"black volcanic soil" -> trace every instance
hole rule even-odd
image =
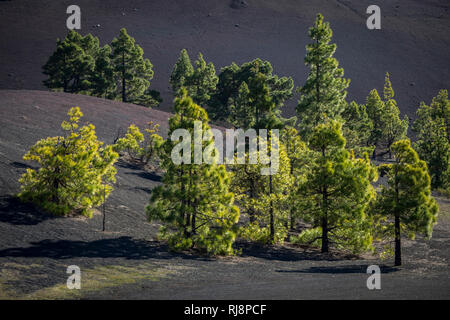
[[[375,3],[380,6],[382,15],[381,30],[370,31],[366,27],[366,8],[374,2],[367,0],[320,0],[310,1],[288,0],[245,0],[246,5],[233,5],[233,0],[184,1],[166,0],[112,0],[106,1],[78,0],[82,16],[82,34],[91,33],[99,37],[101,44],[109,43],[118,33],[120,28],[125,27],[143,48],[146,56],[154,64],[155,76],[151,87],[160,91],[165,101],[160,108],[170,112],[172,99],[168,84],[169,75],[181,49],[186,48],[194,59],[199,51],[218,69],[233,62],[242,63],[258,57],[271,61],[276,74],[283,76],[292,76],[297,87],[304,83],[308,71],[303,62],[305,46],[308,42],[307,30],[312,25],[316,14],[320,11],[330,23],[334,33],[333,41],[338,45],[336,56],[345,70],[345,76],[352,80],[348,97],[362,103],[370,90],[374,88],[382,90],[385,72],[389,70],[400,110],[412,117],[421,100],[428,102],[443,88],[449,89],[450,21],[449,1],[443,0],[380,0]],[[70,2],[47,0],[0,1],[0,89],[43,89],[41,67],[55,48],[55,40],[66,35],[66,9]],[[286,105],[286,114],[293,114],[297,97],[293,97]]]
[[[340,253],[323,255],[312,249],[303,249],[290,246],[264,247],[252,246],[242,242],[236,243],[243,253],[235,257],[223,258],[207,258],[192,254],[170,254],[166,245],[155,238],[158,226],[147,222],[144,213],[150,189],[160,182],[159,175],[143,171],[122,161],[118,163],[117,185],[107,203],[107,232],[101,232],[102,215],[98,213],[90,220],[79,218],[57,218],[41,212],[32,206],[20,203],[12,197],[19,187],[17,180],[27,167],[35,164],[22,161],[25,151],[39,139],[61,133],[59,126],[69,108],[78,104],[85,114],[85,120],[95,124],[100,140],[110,143],[118,127],[125,127],[132,122],[142,125],[151,119],[161,124],[163,131],[167,130],[167,113],[127,104],[78,95],[37,91],[0,90],[0,299],[70,298],[97,299],[353,299],[450,299],[450,282],[448,270],[450,255],[450,200],[440,199],[441,215],[431,240],[403,241],[404,267],[392,268],[392,260],[381,261],[371,256],[357,257]],[[70,265],[80,266],[82,273],[82,288],[79,292],[64,288],[67,279],[66,268]],[[367,290],[367,266],[373,264],[381,265],[381,290]]]

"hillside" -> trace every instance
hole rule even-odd
[[[60,125],[70,107],[78,105],[85,114],[84,120],[95,124],[99,139],[110,144],[119,127],[125,127],[132,123],[142,125],[151,120],[161,124],[163,134],[167,131],[168,113],[128,104],[79,95],[25,90],[0,90],[0,299],[59,299],[63,298],[104,299],[349,299],[448,299],[450,290],[448,271],[450,252],[450,202],[440,198],[441,214],[431,240],[404,241],[404,268],[391,268],[388,262],[369,256],[358,257],[341,253],[320,254],[318,250],[284,245],[262,247],[239,241],[236,246],[243,251],[239,256],[223,258],[209,258],[189,253],[177,254],[169,252],[166,243],[155,240],[158,226],[147,222],[144,209],[148,201],[150,191],[162,178],[121,161],[116,165],[118,171],[115,189],[106,203],[106,232],[102,232],[102,215],[98,211],[92,219],[78,218],[60,218],[41,212],[32,206],[18,202],[12,195],[19,190],[18,179],[27,167],[35,164],[21,160],[23,155],[38,139],[61,134]],[[383,290],[366,290],[367,265],[380,264],[383,273],[382,282]],[[65,285],[67,278],[66,269],[70,264],[81,267],[83,290],[68,290]]]
[[[101,44],[109,43],[118,33],[120,28],[125,27],[143,48],[146,56],[154,65],[155,76],[151,86],[162,93],[164,101],[160,109],[170,111],[172,98],[168,85],[169,75],[181,49],[186,48],[194,59],[200,50],[208,61],[212,61],[218,70],[234,61],[240,63],[259,57],[271,61],[276,74],[292,76],[296,86],[302,85],[306,78],[307,70],[303,62],[305,47],[308,41],[307,30],[312,25],[316,12],[321,12],[330,23],[334,33],[333,41],[338,45],[336,56],[345,70],[345,75],[352,80],[349,90],[349,98],[362,103],[372,88],[382,89],[385,71],[390,72],[398,104],[402,112],[412,117],[420,101],[429,102],[439,89],[450,87],[448,60],[450,53],[450,13],[448,0],[421,0],[377,0],[382,12],[382,29],[373,31],[366,29],[366,8],[373,2],[366,0],[325,0],[309,1],[287,0],[276,1],[266,0],[215,0],[203,1],[185,0],[123,1],[117,0],[103,1],[81,0],[76,3],[82,8],[82,34],[91,33],[100,38]],[[55,48],[56,38],[65,36],[67,30],[65,25],[67,1],[33,0],[0,1],[0,25],[2,44],[0,48],[0,89],[43,89],[41,67]],[[286,114],[293,114],[296,103],[296,96],[287,103]]]

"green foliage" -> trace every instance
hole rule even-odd
[[[309,36],[312,42],[306,46],[307,53],[304,60],[306,65],[310,67],[310,72],[304,86],[298,89],[301,94],[297,107],[297,111],[300,121],[299,126],[301,134],[305,136],[309,136],[315,126],[324,121],[324,116],[333,119],[339,119],[346,106],[345,98],[347,94],[346,90],[350,81],[343,78],[344,70],[338,67],[338,62],[333,56],[336,50],[336,44],[330,44],[332,36],[332,31],[328,22],[324,22],[322,14],[318,14],[313,27],[309,29]]]
[[[109,182],[115,182],[116,171],[114,164],[118,157],[117,153],[113,151],[112,145],[103,147],[103,143],[97,140],[95,133],[95,128],[91,123],[80,128],[78,124],[80,119],[83,115],[78,107],[70,109],[68,115],[71,120],[62,122],[62,127],[65,132],[65,136],[50,137],[39,141],[24,155],[24,160],[35,161],[41,165],[39,170],[30,169],[20,178],[21,190],[19,197],[25,201],[31,201],[46,210],[55,214],[64,215],[75,213],[90,217],[92,216],[92,209],[102,204],[113,189]]]
[[[386,218],[380,222],[384,225],[384,232],[383,237],[395,235],[396,246],[395,250],[396,258],[396,265],[401,265],[401,249],[400,245],[401,237],[401,231],[406,232],[413,238],[416,233],[421,233],[431,238],[433,226],[437,222],[438,205],[431,195],[430,179],[425,162],[419,159],[418,155],[411,146],[409,140],[402,140],[395,142],[392,146],[395,162],[392,164],[385,164],[378,167],[381,173],[387,175],[387,186],[383,186],[376,206],[377,212]],[[387,218],[394,218],[394,222],[393,220]]]
[[[154,74],[152,65],[149,60],[143,57],[143,50],[139,45],[135,44],[135,39],[128,35],[126,29],[122,27],[118,37],[113,39],[111,45],[112,49],[111,62],[114,68],[115,77],[118,84],[118,89],[115,96],[116,98],[120,97],[123,102],[130,102],[144,105],[152,107],[158,103],[149,95],[147,91]]]
[[[312,223],[314,228],[321,228],[322,252],[328,252],[329,242],[333,243],[351,250],[357,252],[371,249],[372,241],[371,220],[367,213],[368,205],[375,197],[375,192],[371,184],[377,178],[376,173],[369,160],[367,154],[362,159],[357,159],[345,149],[345,140],[342,135],[340,123],[331,120],[315,127],[309,142],[309,147],[312,151],[310,155],[310,169],[304,182],[299,186],[299,196],[303,197],[303,201],[304,220]]]
[[[288,224],[291,230],[294,229],[297,219],[301,217],[302,209],[301,200],[298,196],[298,187],[305,182],[306,174],[308,170],[309,152],[305,142],[301,138],[294,126],[295,126],[296,119],[295,117],[290,119],[290,124],[286,122],[281,134],[281,141],[285,148],[287,156],[289,160],[290,174],[292,181],[292,185],[287,192],[288,199],[286,201],[289,218]]]
[[[83,36],[72,30],[70,30],[64,40],[57,39],[57,47],[55,51],[50,57],[47,62],[43,67],[43,73],[49,77],[44,81],[44,85],[50,89],[61,90],[65,92],[78,93],[87,92],[91,86],[90,77],[94,69],[96,59],[99,49],[99,42],[98,38],[94,37],[90,34]]]
[[[170,78],[170,83],[175,94],[175,95],[180,97],[183,92],[179,90],[183,87],[187,89],[188,94],[193,100],[197,104],[201,106],[206,106],[216,89],[218,78],[216,74],[214,65],[212,63],[206,64],[202,54],[199,53],[198,58],[195,62],[195,69],[192,65],[186,49],[182,49],[180,56],[174,67],[173,71]]]
[[[114,77],[114,69],[110,58],[112,53],[111,46],[106,45],[100,49],[97,55],[95,62],[95,66],[90,76],[91,88],[91,95],[105,98],[112,99],[116,90],[116,85]]]
[[[279,77],[272,74],[273,69],[270,62],[256,59],[238,66],[234,63],[221,69],[217,86],[217,91],[212,97],[209,106],[208,112],[214,120],[223,120],[231,122],[237,127],[245,129],[253,119],[254,115],[254,109],[259,107],[252,105],[250,99],[256,99],[257,95],[265,94],[261,90],[264,86],[264,91],[267,90],[271,100],[274,104],[276,109],[282,108],[285,100],[292,96],[293,82],[292,78],[288,77]],[[242,123],[236,123],[240,118],[244,119]],[[260,83],[264,80],[264,84]]]
[[[260,162],[262,152],[257,150],[251,153],[247,151],[245,164],[239,164],[231,165],[230,168],[233,174],[232,185],[232,189],[243,213],[247,214],[250,219],[250,224],[245,226],[241,234],[247,239],[257,239],[257,241],[266,243],[270,242],[275,243],[283,242],[287,235],[287,228],[290,210],[289,201],[289,197],[293,182],[293,177],[291,174],[289,159],[287,156],[285,148],[281,143],[278,143],[279,155],[278,163],[269,163],[278,167],[278,171],[274,174],[270,175],[261,175],[261,169],[265,166]],[[260,141],[260,150],[266,150],[272,142]],[[249,164],[249,156],[259,160],[257,164]],[[256,233],[250,236],[250,232]]]
[[[370,138],[373,128],[373,123],[369,117],[365,105],[359,105],[353,101],[349,104],[348,104],[342,115],[344,120],[343,133],[347,143],[346,144],[348,149],[353,149],[356,155],[361,155],[365,152],[372,154],[374,147],[370,145]]]
[[[406,138],[406,135],[409,123],[409,119],[406,115],[402,121],[399,116],[400,112],[399,108],[397,106],[396,102],[393,98],[394,94],[389,77],[389,73],[386,73],[384,92],[385,103],[381,117],[381,140],[384,144],[386,149],[389,153],[390,157],[392,157],[391,146],[394,142],[402,139]]]
[[[295,236],[291,236],[290,241],[295,244],[302,245],[308,245],[316,247],[321,247],[322,244],[321,239],[322,229],[319,227],[315,227],[317,228],[312,228],[303,230],[299,235]]]
[[[66,92],[87,94],[108,99],[116,99],[120,97],[124,102],[129,102],[151,107],[158,105],[162,100],[158,92],[149,89],[150,81],[153,77],[153,67],[149,60],[143,58],[143,51],[141,47],[135,44],[135,40],[127,34],[126,29],[121,29],[119,37],[113,40],[111,46],[99,47],[99,39],[90,34],[83,36],[71,29],[64,40],[57,40],[57,47],[55,51],[43,67],[43,73],[49,77],[43,83],[49,88]]]
[[[366,99],[366,111],[369,118],[372,123],[373,127],[371,131],[369,136],[368,143],[376,147],[382,139],[382,118],[384,110],[384,103],[379,95],[377,90],[373,88]],[[376,149],[373,149],[373,157],[375,157],[375,153]]]
[[[175,164],[171,156],[174,147],[186,141],[173,141],[167,138],[161,146],[161,165],[166,172],[163,178],[163,185],[152,190],[152,195],[147,209],[147,213],[150,221],[159,221],[163,223],[166,236],[169,241],[169,246],[174,250],[182,250],[193,247],[213,255],[225,255],[234,253],[232,246],[237,232],[237,224],[239,217],[239,210],[234,204],[234,195],[229,190],[230,178],[228,173],[223,165],[218,165],[214,162],[210,164],[206,163],[199,164],[187,163]],[[193,137],[194,121],[201,121],[203,132],[202,150],[212,146],[214,142],[208,123],[208,117],[204,109],[197,105],[187,96],[187,92],[183,88],[181,97],[175,100],[175,114],[169,121],[169,138],[176,129],[187,129]],[[194,142],[191,138],[191,150],[194,150]],[[214,147],[212,154],[218,154]],[[193,152],[190,159],[194,158]]]
[[[161,147],[164,141],[162,137],[157,134],[159,127],[158,123],[154,125],[151,120],[145,130],[147,134],[147,138],[141,133],[138,127],[132,124],[127,130],[125,136],[117,140],[114,146],[114,150],[118,152],[124,152],[133,160],[145,165],[152,161],[156,161],[158,157],[158,151]]]
[[[450,144],[448,134],[448,125],[450,117],[450,102],[447,90],[441,90],[437,97],[433,98],[431,105],[427,106],[423,101],[416,113],[417,117],[412,129],[417,133],[417,140],[414,144],[414,146],[420,156],[427,164],[431,178],[431,184],[433,188],[437,188],[450,190]]]

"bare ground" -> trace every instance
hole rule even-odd
[[[380,0],[376,3],[381,9],[381,30],[370,31],[366,27],[366,8],[374,2],[367,0],[320,0],[310,1],[288,0],[245,0],[246,5],[232,6],[233,0],[151,0],[112,0],[106,1],[78,0],[82,15],[82,34],[90,33],[99,37],[102,45],[111,42],[122,27],[126,27],[129,32],[144,49],[145,55],[153,63],[155,74],[151,87],[161,92],[164,101],[160,108],[167,111],[172,111],[172,96],[168,84],[170,73],[181,49],[187,48],[193,60],[201,51],[207,61],[212,61],[218,70],[234,61],[239,64],[259,57],[272,62],[275,74],[294,77],[295,86],[303,86],[308,70],[304,64],[305,46],[309,41],[307,32],[318,12],[322,13],[333,29],[333,40],[337,45],[336,57],[345,71],[345,76],[352,80],[349,90],[349,98],[362,104],[372,88],[382,90],[385,72],[389,70],[400,110],[412,118],[420,101],[430,102],[440,89],[450,88],[448,60],[450,53],[450,13],[448,0]],[[44,89],[42,82],[45,78],[41,69],[56,46],[56,38],[66,36],[67,2],[47,0],[0,1],[0,31],[2,42],[0,46],[0,89]],[[285,114],[290,115],[294,113],[297,96],[286,103]]]

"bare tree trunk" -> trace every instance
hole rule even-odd
[[[395,266],[399,266],[402,264],[401,257],[401,239],[400,222],[400,218],[398,214],[396,214],[395,219]]]

